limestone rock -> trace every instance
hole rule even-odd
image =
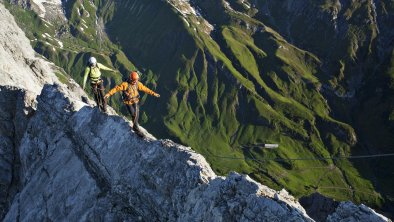
[[[383,222],[392,221],[387,218],[375,212],[375,211],[368,207],[362,204],[358,206],[348,201],[344,202],[341,202],[335,212],[327,217],[327,222],[349,221],[350,222],[367,222],[371,221],[378,222]]]

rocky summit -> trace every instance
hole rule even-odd
[[[12,15],[0,3],[0,88],[0,218],[4,221],[314,221],[296,199],[284,190],[276,191],[255,181],[247,176],[233,172],[226,177],[217,176],[203,156],[195,152],[192,148],[183,146],[166,139],[159,140],[150,135],[143,139],[137,136],[133,131],[128,120],[119,116],[111,109],[108,114],[99,112],[78,85],[70,79],[66,84],[59,81],[55,73],[59,71],[57,67],[35,54],[23,32],[16,24]],[[327,221],[386,221],[390,220],[363,205],[357,206],[349,202],[340,202],[327,217]]]

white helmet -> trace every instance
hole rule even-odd
[[[88,62],[90,65],[94,65],[98,62],[97,61],[95,57],[90,57],[88,61]]]

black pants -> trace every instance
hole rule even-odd
[[[92,83],[91,85],[94,96],[94,98],[98,107],[100,108],[99,100],[103,101],[102,102],[102,107],[103,111],[106,111],[106,102],[104,98],[104,92],[105,88],[104,87],[102,79],[101,81],[100,81],[96,83]]]
[[[139,107],[138,103],[136,103],[129,105],[130,104],[125,104],[127,109],[130,114],[132,118],[133,125],[133,129],[136,131],[139,131],[139,126],[138,122],[139,114]]]

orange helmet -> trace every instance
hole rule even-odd
[[[133,81],[135,81],[139,79],[139,76],[137,72],[136,71],[132,71],[130,74],[130,79]]]

